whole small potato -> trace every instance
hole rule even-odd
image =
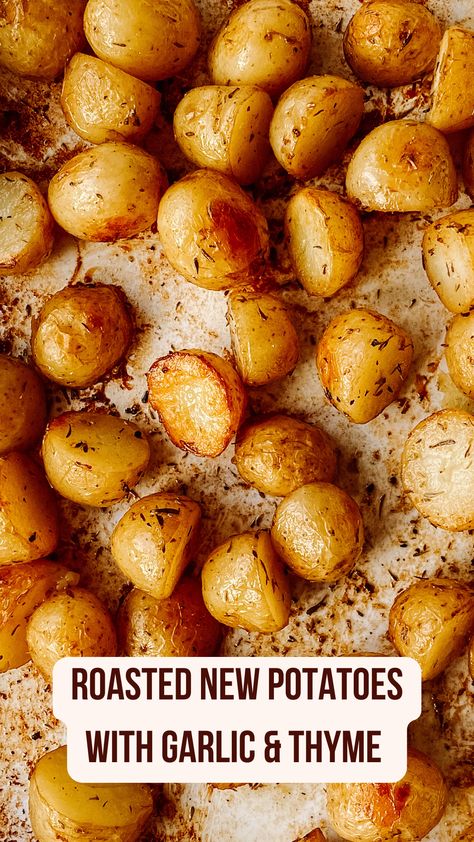
[[[455,316],[448,327],[445,342],[445,355],[450,375],[455,385],[469,397],[474,400],[474,310],[469,313]]]
[[[127,307],[127,302],[121,288],[103,284],[91,285],[78,284],[67,287],[53,295],[44,305],[33,325],[31,343],[34,360],[37,366],[47,378],[65,387],[82,388],[92,385],[102,378],[125,354],[132,338],[133,326]]]
[[[424,681],[436,678],[466,647],[470,636],[474,630],[474,590],[466,583],[448,579],[427,579],[417,581],[399,594],[395,600],[390,611],[389,624],[389,637],[400,655],[413,658],[419,663]]]
[[[434,69],[438,49],[441,38],[441,27],[434,15],[424,6],[419,3],[406,0],[366,0],[357,10],[345,30],[343,43],[345,58],[355,74],[366,82],[385,87],[393,87],[408,84]]]
[[[455,313],[467,312],[474,304],[474,210],[469,209],[454,212],[434,222],[425,229],[422,242],[423,256],[423,264],[430,283],[446,308]]]
[[[201,25],[199,12],[193,0],[88,0],[84,16],[84,28],[87,39],[94,52],[101,59],[142,80],[153,81],[164,79],[179,74],[194,58],[200,43]]]
[[[67,750],[65,745],[42,756],[35,767],[30,780],[29,795],[29,814],[34,835],[38,842],[76,842],[79,838],[83,842],[137,842],[153,810],[153,800],[150,786],[143,784],[85,784],[74,781],[69,775],[67,769]]]
[[[94,56],[76,53],[68,64],[64,77],[61,96],[61,105],[68,123],[79,136],[93,143],[101,143],[105,141],[125,141],[140,142],[153,126],[159,110],[160,95],[157,90],[132,76]]]
[[[95,412],[69,411],[58,416],[48,423],[42,446],[42,454],[46,473],[51,484],[63,497],[80,504],[104,508],[123,499],[138,482],[146,469],[150,458],[150,447],[147,439],[135,424],[112,415]]]
[[[202,589],[204,601],[210,613],[220,622],[227,626],[265,633],[278,631],[287,625],[289,617],[291,597],[288,582],[283,565],[276,553],[267,530],[234,535],[213,550],[202,568]]]
[[[355,309],[335,317],[327,327],[317,347],[316,363],[327,400],[356,423],[367,423],[383,411],[397,396],[408,374],[413,356],[413,342],[403,329],[381,314],[366,309]]]
[[[472,199],[474,196],[474,129],[468,135],[465,152],[463,166],[463,175],[466,189]]]
[[[270,147],[268,134],[273,111],[273,106],[269,95],[259,88],[248,86],[205,86],[191,89],[179,103],[175,111],[173,123],[175,137],[184,155],[198,166],[217,170],[233,178],[242,185],[251,184],[259,177],[269,157]]]
[[[423,838],[440,820],[446,808],[448,792],[442,773],[435,763],[420,751],[408,749],[408,767],[405,776],[397,783],[380,784],[352,783],[333,783],[327,785],[327,808],[330,822],[334,829],[342,838],[351,842],[378,842],[397,839],[401,842],[414,842]]]
[[[155,361],[147,375],[150,405],[157,411],[168,435],[176,446],[202,456],[216,457],[223,452],[235,434],[242,420],[246,405],[246,394],[241,379],[229,362],[215,354],[194,349],[173,352]]]
[[[284,92],[277,104],[270,127],[270,142],[276,158],[283,168],[294,177],[305,180],[322,174],[330,164],[341,158],[345,148],[358,129],[364,109],[364,91],[357,85],[337,76],[324,75],[310,77],[297,82]]]
[[[61,167],[49,184],[48,199],[51,211],[58,224],[69,233],[80,239],[102,242],[131,237],[149,227],[155,222],[160,198],[166,187],[166,176],[159,162],[146,152],[131,144],[115,142],[107,142],[78,154]]]
[[[323,482],[314,482],[302,486],[290,493],[277,507],[271,530],[272,541],[279,555],[294,572],[309,581],[332,582],[339,580],[351,570],[361,555],[364,542],[364,531],[361,513],[355,500],[337,486]]]
[[[31,561],[46,556],[56,548],[58,541],[58,516],[55,498],[38,464],[24,454],[13,452],[0,458],[0,566],[6,564]]]
[[[294,370],[299,358],[299,345],[298,336],[289,314],[288,308],[276,292],[249,286],[233,289],[228,296],[227,320],[230,330],[232,349],[238,370],[244,383],[253,386],[260,386],[279,380]]]
[[[167,190],[160,203],[158,215],[158,230],[165,256],[175,269],[196,285],[209,289],[218,290],[226,289],[248,281],[249,277],[260,270],[268,253],[269,237],[266,219],[251,199],[235,182],[224,175],[208,169],[202,169],[194,172],[175,183]]]
[[[457,176],[448,143],[442,134],[427,124],[404,119],[389,122],[377,127],[366,136],[356,150],[348,166],[346,177],[347,196],[360,207],[369,211],[396,212],[427,212],[439,207],[448,207],[456,201],[458,195]]]
[[[220,85],[256,85],[273,96],[277,96],[303,75],[309,61],[311,46],[311,28],[309,18],[300,6],[289,0],[250,0],[234,10],[215,38],[209,50],[209,68],[213,83]]]
[[[157,600],[150,595],[135,588],[127,596],[119,611],[118,618],[118,629],[120,652],[124,655],[134,657],[142,656],[151,657],[189,657],[194,656],[209,657],[215,653],[221,638],[221,625],[211,616],[204,604],[200,581],[187,576],[182,578],[170,598]]]
[[[285,216],[285,231],[291,259],[297,278],[309,294],[330,297],[352,280],[358,272],[362,261],[364,250],[364,233],[360,217],[355,207],[338,195],[327,190],[313,187],[306,187],[294,194],[288,203]]]
[[[285,496],[300,486],[315,481],[330,482],[335,478],[337,459],[333,443],[328,435],[318,427],[288,416],[278,414],[248,421],[237,433],[234,462],[242,479],[263,493],[278,496]]]
[[[0,175],[0,276],[21,274],[37,267],[49,254],[53,245],[54,223],[46,202],[35,183],[20,172],[12,171]],[[0,25],[0,40],[2,30]]]
[[[46,426],[47,414],[45,391],[41,380],[33,369],[18,359],[1,354],[0,359],[0,455],[4,455],[13,450],[20,450],[29,449],[40,439]]]
[[[472,82],[474,75],[474,31],[454,26],[445,31],[441,43],[432,86],[432,102],[431,109],[426,118],[428,122],[438,129],[446,133],[458,131],[474,126],[474,92]]]
[[[435,413],[420,422],[411,432],[405,444],[402,455],[401,475],[404,491],[417,510],[433,524],[449,531],[462,531],[474,528],[474,476],[472,458],[474,450],[474,416],[465,411],[457,409],[446,409]]]
[[[164,492],[160,492],[146,496],[137,501],[123,516],[115,527],[111,537],[111,549],[114,560],[124,574],[131,580],[134,585],[157,599],[165,599],[171,596],[183,572],[191,560],[197,545],[201,518],[201,512],[199,504],[187,497]]]

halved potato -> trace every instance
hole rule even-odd
[[[21,450],[28,449],[36,443],[43,433],[46,425],[47,413],[45,389],[40,378],[33,369],[18,359],[2,354],[0,358],[0,455],[4,455],[13,450]]]
[[[470,643],[468,653],[468,657],[469,671],[471,676],[474,680],[474,636],[473,636]]]
[[[432,223],[425,229],[422,242],[423,256],[423,264],[430,283],[446,308],[455,313],[464,313],[474,306],[474,209],[467,209],[454,212]]]
[[[450,375],[455,385],[469,397],[474,400],[474,310],[469,313],[461,314],[454,317],[447,329],[445,343],[445,355]]]
[[[53,246],[54,232],[54,222],[46,202],[37,186],[31,179],[19,172],[13,171],[0,174],[0,275],[21,274],[37,267],[49,254]]]
[[[433,81],[431,109],[426,118],[428,122],[438,129],[446,133],[458,131],[474,126],[474,91],[472,83],[474,76],[474,31],[456,26],[447,29],[442,38]]]
[[[463,175],[466,189],[470,196],[474,199],[474,129],[468,135],[465,152],[463,166]]]

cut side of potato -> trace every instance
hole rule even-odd
[[[0,174],[0,275],[21,274],[37,267],[49,254],[53,246],[54,232],[54,222],[46,202],[36,184],[29,178],[19,172],[14,171]],[[0,33],[3,31],[0,25]]]
[[[474,400],[474,310],[469,313],[462,314],[455,316],[448,327],[445,342],[445,355],[450,375],[455,385],[469,397]]]
[[[446,133],[458,131],[474,126],[474,91],[472,83],[474,76],[474,31],[455,26],[447,29],[444,34],[442,39],[433,81],[431,109],[426,118],[428,122],[436,128]]]
[[[454,212],[435,221],[425,229],[422,242],[423,256],[423,264],[431,285],[446,308],[455,313],[464,313],[474,306],[474,209],[469,209]]]

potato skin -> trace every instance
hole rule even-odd
[[[345,30],[343,44],[346,61],[357,76],[366,82],[385,87],[393,87],[407,84],[429,72],[434,68],[439,44],[441,40],[441,30],[439,22],[427,8],[418,3],[405,0],[366,0],[357,10]]]
[[[471,198],[474,198],[474,130],[472,130],[468,135],[463,164],[463,174],[466,190],[469,194]]]
[[[446,133],[458,131],[474,126],[474,93],[472,85],[472,81],[474,74],[474,32],[457,26],[447,28],[442,38],[432,86],[432,102],[431,109],[426,118],[428,122],[436,128]]]
[[[135,424],[114,416],[97,412],[70,411],[62,414],[49,422],[42,444],[42,454],[46,473],[51,484],[63,497],[80,504],[104,508],[123,499],[131,488],[137,484],[147,467],[150,455],[150,447],[147,439]]]
[[[316,362],[321,382],[328,400],[355,423],[363,424],[372,420],[395,399],[408,374],[413,354],[413,342],[403,329],[381,314],[366,309],[355,309],[335,317],[327,327],[317,347]]]
[[[61,105],[68,123],[79,136],[93,143],[102,143],[106,141],[125,141],[138,142],[142,140],[153,126],[159,110],[160,96],[158,91],[127,73],[94,56],[76,53],[68,64],[64,77],[61,96]]]
[[[335,783],[327,785],[327,807],[330,821],[335,831],[344,839],[354,842],[377,842],[396,839],[402,842],[414,842],[424,837],[440,820],[446,807],[448,792],[442,773],[435,763],[421,752],[409,748],[407,773],[398,783],[382,784],[349,783],[341,784]]]
[[[76,284],[59,291],[46,302],[32,327],[32,351],[35,363],[45,377],[65,387],[82,388],[92,385],[102,378],[126,353],[133,334],[133,325],[127,306],[127,302],[121,288],[102,284],[92,285]]]
[[[294,194],[288,203],[285,216],[285,231],[291,259],[297,278],[309,294],[330,297],[352,280],[358,272],[363,259],[364,247],[364,233],[360,217],[355,207],[331,191],[307,186]],[[318,248],[314,248],[314,243],[318,243]]]
[[[468,662],[470,675],[474,680],[474,635],[470,642],[468,653]]]
[[[474,210],[468,209],[454,212],[435,221],[425,229],[422,242],[423,264],[431,285],[446,308],[454,313],[464,313],[474,306]]]
[[[314,481],[331,482],[335,477],[337,462],[336,454],[332,440],[321,428],[285,415],[278,414],[257,419],[252,419],[239,429],[236,441],[234,462],[242,479],[263,493],[276,496],[285,496],[300,486]]]
[[[319,828],[315,828],[315,829],[311,831],[303,837],[294,841],[296,842],[326,842],[326,838],[322,832]]]
[[[50,182],[48,193],[48,200],[51,211],[58,224],[68,232],[79,239],[103,242],[132,237],[149,227],[155,222],[160,198],[166,187],[166,176],[159,162],[146,152],[131,144],[119,142],[107,142],[78,154],[63,165]]]
[[[263,262],[268,255],[269,237],[266,219],[248,195],[233,181],[226,176],[208,169],[200,169],[186,176],[174,184],[167,190],[160,203],[158,215],[158,231],[165,255],[172,266],[188,280],[201,287],[216,290],[227,289],[247,281],[262,268]]]
[[[474,823],[467,827],[456,837],[455,842],[473,842],[474,838]]]
[[[209,612],[220,622],[227,626],[265,633],[275,632],[285,627],[288,623],[291,597],[287,578],[282,564],[274,549],[268,531],[248,532],[232,536],[212,551],[202,568],[202,589],[204,601]]]
[[[165,599],[171,596],[183,572],[191,560],[197,544],[201,518],[201,512],[199,504],[187,497],[165,492],[161,492],[145,496],[137,501],[123,516],[115,527],[111,537],[111,549],[114,560],[124,574],[131,580],[134,585],[157,599]]]
[[[446,333],[445,346],[445,355],[450,375],[455,385],[469,397],[474,400],[474,310],[469,313],[455,316],[449,325]]]
[[[447,141],[442,134],[431,126],[410,120],[396,120],[378,126],[364,138],[356,150],[349,164],[346,175],[346,186],[348,197],[357,206],[370,211],[395,212],[406,212],[410,211],[427,212],[438,207],[448,207],[456,201],[458,195],[457,176]]]
[[[32,368],[15,358],[0,353],[0,457],[11,451],[29,449],[39,440],[45,429],[47,417],[46,398],[44,387],[40,378]]]
[[[354,136],[360,123],[364,108],[364,93],[361,87],[338,76],[323,75],[308,77],[297,82],[284,92],[276,106],[270,129],[270,142],[276,158],[283,168],[294,177],[305,180],[322,174],[329,165],[340,158],[350,139]]]
[[[401,465],[401,477],[404,491],[415,508],[434,525],[449,531],[462,531],[474,528],[474,478],[472,468],[472,454],[474,446],[474,416],[464,410],[446,409],[435,413],[420,422],[410,433],[403,449]]]
[[[0,276],[22,274],[35,268],[48,257],[53,245],[54,235],[54,222],[46,202],[36,184],[28,177],[16,171],[0,174]],[[0,33],[3,31],[0,25]]]
[[[209,68],[213,83],[221,85],[257,85],[273,97],[278,95],[304,74],[309,60],[311,45],[311,29],[308,17],[301,7],[288,0],[250,0],[233,11],[226,23],[218,32],[209,50]]]

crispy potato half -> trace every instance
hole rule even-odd
[[[472,130],[468,135],[463,164],[463,175],[466,189],[470,196],[474,199],[474,130]]]
[[[10,451],[29,449],[40,439],[45,429],[47,417],[46,397],[43,384],[40,378],[32,368],[16,358],[0,354],[0,455],[4,455]]]
[[[446,29],[441,42],[432,87],[432,100],[431,109],[426,118],[428,122],[436,128],[446,133],[458,131],[474,126],[474,92],[472,82],[474,75],[474,31],[454,26]]]
[[[454,313],[464,313],[474,306],[474,209],[468,209],[454,212],[435,221],[425,229],[422,242],[423,264],[430,283],[446,308]]]
[[[445,343],[445,355],[450,375],[455,385],[469,397],[474,400],[474,310],[469,313],[461,314],[454,317],[447,329]]]
[[[48,256],[53,246],[54,232],[54,222],[46,202],[37,186],[31,179],[19,172],[13,171],[0,174],[0,275],[22,274],[35,268]],[[3,30],[0,25],[0,37]]]

